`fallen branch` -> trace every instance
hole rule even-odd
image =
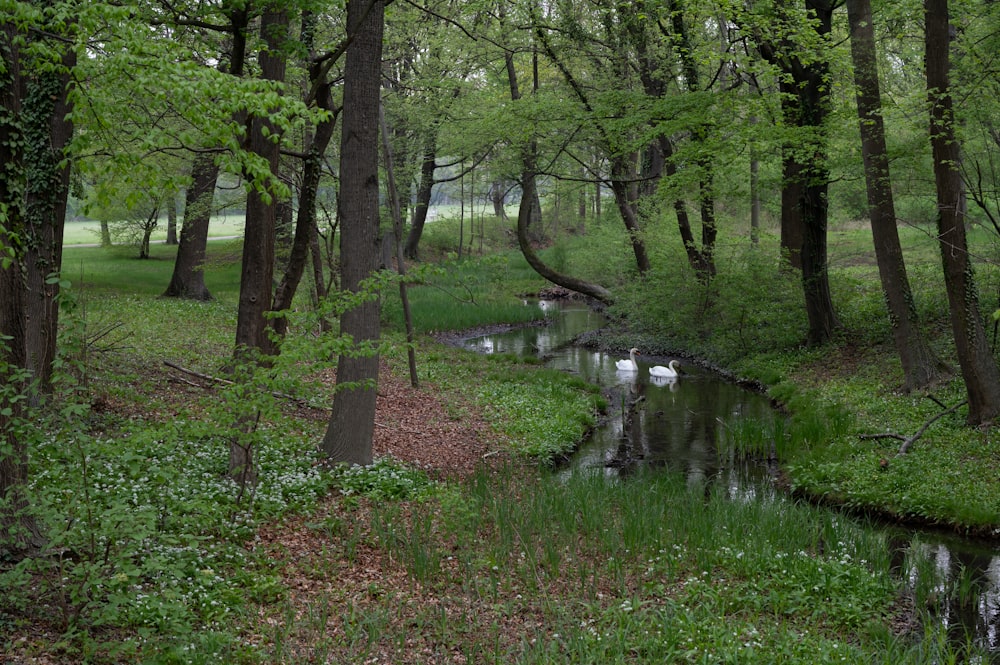
[[[224,378],[206,374],[181,366],[167,360],[162,361],[167,366],[184,373],[212,383],[218,383],[228,385],[234,385],[234,381]],[[324,405],[315,405],[307,400],[283,393],[277,392],[272,392],[272,396],[292,401],[302,406],[316,410],[325,411],[329,408]],[[427,433],[402,427],[395,427],[383,424],[375,421],[375,425],[382,428],[396,430],[418,435],[425,435]],[[206,388],[190,381],[178,378],[176,379],[193,386],[197,387]]]
[[[227,385],[235,385],[234,381],[220,377],[206,374],[187,368],[178,365],[168,360],[163,360],[164,364],[174,369],[187,374],[213,383],[217,383]],[[315,405],[305,399],[284,393],[273,391],[270,393],[275,397],[292,401],[302,406],[318,410],[326,410],[326,406]]]
[[[906,437],[897,433],[885,432],[887,433],[865,434],[859,435],[860,440],[876,440],[890,438],[905,441]]]
[[[905,454],[913,443],[922,436],[929,426],[941,418],[956,411],[959,408],[968,403],[964,400],[941,412],[940,412],[925,422],[924,424],[916,433],[904,440],[897,453],[897,457]]]
[[[954,412],[968,402],[964,400],[951,407],[947,407],[937,399],[932,396],[926,396],[940,406],[943,410],[926,421],[913,435],[906,437],[897,433],[890,432],[858,435],[861,440],[895,439],[902,442],[896,456],[901,456],[907,453],[912,444],[922,437],[928,428],[935,422],[941,418]],[[888,463],[884,458],[881,462],[883,468],[888,467]]]

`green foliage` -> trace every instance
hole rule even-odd
[[[433,266],[419,267],[410,277],[408,293],[415,330],[418,334],[471,329],[479,326],[501,323],[524,323],[545,318],[543,313],[538,307],[527,307],[519,294],[538,290],[544,283],[527,266],[520,256],[507,253],[470,261],[450,261]],[[402,308],[399,297],[387,296],[384,301],[383,318],[388,326],[395,330],[404,330]]]
[[[345,496],[362,496],[374,499],[405,500],[419,499],[434,491],[436,484],[430,480],[425,472],[402,464],[388,457],[380,457],[369,466],[358,466],[340,465],[332,470],[332,479],[336,488]]]
[[[371,587],[364,613],[349,603],[337,627],[347,639],[325,643],[328,659],[361,660],[405,642],[410,649],[433,649],[441,643],[475,661],[523,663],[705,662],[938,662],[950,653],[934,621],[919,648],[880,629],[891,610],[897,589],[890,572],[891,543],[881,535],[826,511],[787,500],[733,502],[722,491],[692,492],[681,475],[643,474],[626,482],[610,482],[599,473],[534,474],[515,468],[475,476],[453,492],[441,493],[406,508],[395,503],[377,506],[372,522],[372,543],[405,568],[422,589],[432,589],[439,603],[426,603],[424,595]],[[315,642],[330,626],[301,618],[281,635],[305,634]],[[353,539],[350,525],[342,524],[339,539]],[[336,575],[334,564],[326,563],[325,574]],[[459,506],[462,519],[452,519]]]

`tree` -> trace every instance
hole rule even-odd
[[[309,75],[309,90],[305,104],[315,103],[326,115],[321,117],[309,139],[303,165],[301,184],[299,191],[297,217],[292,245],[285,271],[275,290],[271,309],[275,312],[282,312],[290,308],[302,276],[312,245],[317,244],[316,208],[326,150],[333,136],[340,108],[335,105],[332,93],[333,84],[329,80],[327,63],[338,60],[343,47],[319,57],[312,50],[317,17],[311,12],[304,12],[302,19],[302,43],[310,52]],[[287,318],[281,314],[270,320],[276,334],[283,335],[287,332]]]
[[[73,39],[75,25],[55,3],[43,3],[17,16],[5,16],[0,25],[0,376],[3,386],[0,390],[0,555],[23,556],[40,548],[45,542],[39,526],[30,512],[26,489],[28,477],[27,408],[39,405],[42,393],[49,388],[55,356],[58,307],[56,299],[61,265],[62,232],[68,194],[68,163],[65,152],[73,133],[68,92],[70,72],[76,61]]]
[[[519,246],[524,257],[537,273],[553,283],[607,303],[612,301],[612,295],[605,287],[567,275],[561,274],[544,263],[534,250],[529,237],[529,227],[538,198],[537,187],[537,142],[532,136],[521,149],[522,172],[520,181],[522,192],[517,221],[517,235]],[[521,99],[521,95],[512,52],[508,52],[505,59],[512,99],[516,103]]]
[[[276,350],[269,336],[266,314],[271,305],[275,250],[276,211],[281,190],[276,186],[281,134],[266,114],[269,108],[249,118],[249,151],[263,163],[256,166],[264,172],[253,175],[247,201],[235,348],[237,356],[254,362],[253,351],[273,354]],[[258,54],[262,80],[282,83],[285,75],[285,50],[290,17],[285,9],[269,8],[264,11],[260,24],[260,35],[265,45]],[[229,473],[242,485],[254,482],[256,475],[252,446],[234,440],[230,446]]]
[[[987,342],[979,308],[977,290],[968,251],[962,203],[962,186],[960,171],[960,144],[956,135],[954,114],[950,86],[950,22],[948,0],[925,0],[925,57],[928,99],[930,108],[930,139],[932,148],[937,199],[937,217],[938,237],[943,261],[945,286],[948,297],[951,323],[956,350],[968,397],[968,421],[970,425],[986,424],[1000,415],[1000,370]]]
[[[826,124],[830,107],[829,39],[835,2],[831,0],[805,0],[805,17],[818,38],[818,47],[811,50],[781,34],[777,41],[760,40],[759,50],[762,56],[781,70],[780,86],[784,120],[796,130],[794,142],[788,141],[783,149],[782,215],[782,248],[788,250],[793,264],[799,259],[809,327],[807,339],[810,345],[820,345],[829,340],[840,325],[833,306],[829,283],[827,245],[829,168]],[[792,9],[788,0],[778,0],[779,29],[794,35]]]
[[[340,241],[342,289],[355,293],[362,291],[365,281],[377,271],[380,261],[378,152],[378,138],[382,47],[385,5],[383,0],[347,0],[347,32],[351,40],[347,49],[344,76],[344,99],[341,143],[339,208],[341,220],[341,237]],[[380,332],[380,307],[378,299],[363,298],[341,316],[341,333],[352,338],[355,349],[340,354],[337,367],[337,389],[322,449],[332,461],[359,464],[371,464],[379,357],[372,345],[377,342]]]
[[[550,29],[541,22],[535,11],[534,3],[530,3],[535,36],[543,52],[556,66],[579,103],[598,138],[598,144],[610,164],[610,175],[607,184],[612,191],[636,260],[636,266],[640,274],[649,271],[650,263],[642,232],[642,221],[639,213],[637,185],[639,178],[636,168],[638,153],[626,140],[608,126],[618,113],[606,117],[596,109],[596,104],[578,76],[571,70],[565,56],[554,47],[549,35]],[[607,40],[619,47],[612,50],[611,61],[614,76],[624,77],[631,68],[631,63],[627,61],[622,36],[616,33],[607,35]],[[614,33],[611,16],[605,16],[604,25],[608,33]],[[655,170],[651,178],[659,178],[659,171]],[[567,15],[563,20],[571,20]]]
[[[186,190],[183,222],[172,277],[163,295],[167,297],[173,297],[197,300],[209,300],[211,295],[204,281],[203,266],[206,254],[209,224],[212,212],[216,184],[220,169],[211,152],[198,152],[193,156],[191,168],[190,182]],[[247,41],[247,31],[251,16],[247,2],[223,2],[222,11],[227,21],[223,29],[229,38],[228,50],[220,56],[220,67],[233,77],[240,78],[244,71]],[[192,23],[199,26],[210,25],[207,21],[178,13],[174,17],[174,24],[179,27]]]
[[[74,107],[69,97],[70,73],[77,60],[74,49],[60,44],[58,37],[48,38],[37,38],[34,45],[52,49],[46,57],[51,61],[35,69],[29,64],[30,72],[21,80],[23,100],[18,121],[24,141],[23,166],[31,175],[24,180],[26,235],[22,240],[25,251],[23,265],[27,280],[25,304],[27,308],[27,366],[43,393],[50,392],[58,329],[62,240],[69,188],[70,163],[65,154],[75,131],[71,116]],[[56,35],[73,29],[71,25],[62,25],[58,19],[50,19]],[[47,2],[42,5],[55,13],[57,3]]]
[[[894,343],[902,365],[905,391],[926,387],[942,374],[942,365],[931,349],[921,329],[907,275],[896,224],[896,216],[891,184],[876,60],[874,31],[869,0],[847,0],[847,6],[859,121],[872,231],[881,281],[889,311]]]

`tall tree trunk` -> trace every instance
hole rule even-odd
[[[695,161],[700,173],[698,199],[702,228],[701,248],[699,252],[698,274],[704,281],[715,275],[717,269],[714,260],[714,252],[717,235],[714,200],[714,166],[711,156],[700,156]],[[681,63],[687,90],[691,93],[700,93],[699,73],[684,17],[683,11],[676,0],[668,0],[667,4],[670,14],[676,51]],[[699,124],[692,128],[692,140],[697,144],[703,146],[707,142],[709,129],[707,125]]]
[[[897,228],[882,113],[870,0],[847,0],[847,6],[859,121],[873,239],[882,286],[889,312],[895,346],[903,368],[905,392],[925,387],[942,375],[943,366],[931,349],[921,329],[908,279]]]
[[[241,280],[236,333],[236,353],[251,349],[272,353],[276,350],[268,337],[266,314],[272,302],[272,288],[275,253],[275,233],[278,195],[273,183],[277,179],[280,153],[279,145],[275,138],[279,130],[265,117],[256,116],[250,119],[249,150],[268,162],[270,177],[266,182],[255,183],[248,192],[242,260]],[[283,51],[288,36],[289,16],[284,9],[268,9],[261,18],[260,33],[266,45],[259,54],[262,80],[284,81],[286,63]]]
[[[30,375],[27,369],[27,328],[25,298],[26,286],[22,255],[8,265],[0,264],[0,386],[0,454],[0,559],[10,557],[19,558],[34,553],[45,543],[38,524],[30,510],[27,494],[28,472],[28,445],[19,432],[25,425],[24,420],[27,403],[22,397],[31,394]],[[10,227],[6,233],[0,228],[0,249],[6,250],[18,246],[21,242],[12,235],[24,230],[23,223],[13,224],[9,213],[6,222]],[[9,192],[0,191],[0,202],[7,203]],[[0,144],[8,136],[0,125]],[[6,157],[4,149],[0,148],[0,157]]]
[[[694,237],[686,202],[679,198],[674,198],[672,203],[677,221],[679,234],[690,266],[703,282],[714,273],[714,269],[706,260]],[[677,168],[672,158],[673,154],[673,143],[669,137],[661,136],[658,141],[665,158],[665,171],[669,179],[677,176]]]
[[[203,269],[206,253],[209,224],[211,216],[215,186],[219,171],[211,156],[199,153],[195,158],[192,166],[191,183],[185,193],[184,215],[172,277],[163,295],[167,297],[171,297],[206,301],[211,299],[211,294],[205,283]]]
[[[413,219],[404,247],[404,256],[411,260],[419,260],[419,243],[427,217],[434,183],[434,174],[436,166],[436,129],[431,129],[425,139],[424,150],[420,170],[420,178],[417,190]]]
[[[39,73],[26,81],[24,105],[31,108],[33,112],[24,114],[22,126],[27,143],[25,155],[32,176],[26,182],[26,220],[29,239],[26,245],[25,262],[27,285],[27,362],[41,393],[51,393],[52,372],[57,350],[59,281],[55,279],[61,275],[63,237],[69,188],[70,166],[63,153],[72,138],[74,129],[71,118],[72,104],[68,97],[71,70],[76,64],[76,53],[68,52],[63,55],[60,69]]]
[[[310,68],[311,87],[316,89],[316,102],[318,107],[329,112],[328,117],[319,123],[312,138],[304,161],[302,183],[299,195],[297,218],[289,258],[281,280],[276,288],[271,310],[275,312],[281,312],[290,309],[311,251],[310,245],[316,232],[316,208],[325,152],[333,135],[339,110],[333,100],[330,83],[326,79],[326,72],[319,64],[313,63]],[[284,315],[271,319],[271,325],[276,333],[282,336],[286,334],[288,321]],[[313,17],[308,13],[303,19],[303,36],[308,35],[311,43]]]
[[[30,143],[31,126],[23,119],[36,109],[25,109],[25,81],[16,25],[4,21],[0,26],[0,208],[3,212],[3,222],[0,226],[0,254],[6,259],[0,262],[0,558],[19,558],[35,553],[44,543],[39,526],[31,513],[27,495],[28,473],[28,448],[21,434],[27,402],[24,398],[32,393],[28,364],[27,281],[24,248],[28,241],[29,226],[26,219],[26,196],[29,186],[27,174],[30,158],[25,152]]]
[[[270,178],[264,182],[254,183],[248,195],[247,202],[235,344],[235,354],[239,357],[247,355],[250,350],[258,350],[266,354],[273,354],[277,349],[268,334],[267,312],[271,304],[275,251],[275,232],[278,195],[273,183],[277,179],[280,153],[279,144],[275,139],[279,130],[265,117],[251,117],[249,133],[250,151],[264,159],[269,165]],[[284,51],[289,29],[289,16],[285,9],[267,9],[261,18],[260,33],[265,45],[258,54],[262,80],[283,81],[286,67]],[[243,487],[256,482],[256,469],[253,445],[234,440],[230,445],[229,473]],[[256,427],[257,423],[247,421],[242,424],[249,430]]]
[[[344,107],[341,145],[339,209],[342,222],[340,234],[342,289],[358,293],[363,282],[377,271],[380,260],[378,150],[378,117],[380,102],[380,71],[384,23],[384,0],[347,0],[347,34],[355,36],[347,50],[344,74]],[[321,448],[332,461],[366,465],[371,463],[379,360],[377,350],[365,345],[376,345],[380,334],[380,301],[369,298],[345,312],[341,317],[341,332],[352,337],[357,349],[340,355],[337,368],[337,388],[327,429]]]
[[[758,47],[763,57],[783,70],[788,80],[781,82],[783,116],[790,127],[800,127],[802,139],[796,144],[783,146],[783,163],[781,243],[782,250],[793,266],[801,265],[805,307],[809,325],[807,340],[810,345],[821,345],[830,339],[839,325],[830,294],[827,255],[828,195],[829,169],[827,162],[827,139],[824,124],[829,112],[829,66],[822,58],[812,57],[806,62],[793,53],[796,45],[784,42],[777,46],[763,39]],[[826,40],[832,28],[833,0],[806,0],[805,5],[819,36]]]
[[[207,248],[208,232],[219,169],[210,155],[201,152],[193,158],[191,181],[185,197],[184,215],[172,277],[163,296],[208,301],[211,295],[205,284],[203,267]],[[245,63],[247,36],[246,32],[250,19],[249,9],[244,3],[225,0],[223,7],[229,21],[226,32],[231,39],[230,55],[226,72],[235,77],[242,77]]]
[[[635,181],[634,174],[629,171],[629,156],[616,156],[611,158],[611,178],[609,184],[613,192],[618,209],[627,231],[639,273],[645,273],[651,268],[634,200],[630,193],[629,181]]]
[[[393,251],[399,277],[399,290],[405,325],[411,386],[415,388],[419,387],[419,380],[417,370],[414,346],[414,334],[413,321],[407,288],[405,260],[402,251],[403,218],[398,190],[396,186],[394,162],[384,110],[384,106],[380,104],[379,111],[380,131],[382,138],[382,147],[384,156],[388,195],[390,200],[393,226]]]
[[[987,342],[969,255],[961,205],[962,183],[959,171],[960,146],[955,133],[949,74],[949,40],[950,24],[947,0],[925,0],[925,55],[927,86],[930,105],[930,131],[938,205],[937,226],[955,346],[968,396],[968,421],[970,425],[986,424],[1000,415],[1000,370]]]

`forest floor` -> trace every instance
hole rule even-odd
[[[266,558],[279,577],[281,601],[261,604],[241,629],[248,643],[270,652],[276,628],[281,632],[282,654],[273,662],[312,662],[310,653],[322,636],[309,632],[310,623],[302,619],[318,612],[329,613],[331,624],[346,621],[342,608],[345,600],[355,605],[378,589],[377,596],[412,597],[415,583],[402,566],[378,548],[363,544],[370,529],[370,502],[365,498],[344,507],[344,497],[336,490],[321,499],[308,514],[292,514],[279,521],[261,526],[256,537],[245,546]],[[484,464],[499,463],[505,456],[490,425],[459,395],[446,395],[425,384],[412,388],[408,377],[392,372],[383,360],[380,367],[373,448],[375,458],[387,456],[424,471],[434,480],[462,480]],[[135,420],[157,420],[186,411],[211,382],[196,379],[164,366],[146,374],[142,390],[156,389],[156,400],[134,393],[129,397],[99,397],[93,406],[96,411]],[[0,639],[0,663],[15,665],[66,665],[85,662],[62,652],[60,627],[38,620],[30,625],[21,625]],[[347,562],[328,555],[334,545],[328,532],[315,529],[315,524],[348,517],[362,542]],[[330,412],[301,406],[297,415],[321,433]],[[381,654],[384,659],[371,662],[435,662],[415,648],[413,661],[399,661],[399,653]],[[320,379],[332,386],[336,378],[332,369]],[[20,656],[20,645],[32,645],[30,656]],[[425,598],[415,599],[415,608],[432,600]],[[337,632],[337,626],[327,625],[325,629]]]
[[[371,541],[371,500],[352,501],[335,492],[323,498],[310,515],[296,515],[260,529],[253,547],[274,561],[287,591],[286,603],[260,606],[257,626],[250,625],[249,642],[266,650],[273,648],[275,632],[281,635],[281,660],[312,663],[318,643],[329,646],[332,636],[345,635],[350,618],[347,606],[363,614],[367,605],[378,606],[387,597],[395,599],[397,612],[393,622],[415,622],[432,606],[446,616],[463,612],[463,599],[423,586],[385,549],[366,544]],[[424,470],[433,478],[453,480],[467,479],[481,467],[504,463],[505,454],[492,428],[470,404],[455,405],[460,396],[441,394],[432,387],[413,388],[407,378],[394,374],[383,364],[380,372],[373,451],[376,457],[387,456]],[[366,663],[405,663],[464,662],[460,652],[442,656],[429,631],[412,630],[408,645],[396,645],[384,653],[369,652]],[[341,518],[350,520],[357,546],[347,558],[330,555],[339,549],[329,531],[315,528],[317,524],[338,522]],[[409,505],[402,503],[403,521],[408,523]],[[497,618],[484,611],[481,619],[488,624]],[[315,619],[317,614],[326,615],[321,624]]]

